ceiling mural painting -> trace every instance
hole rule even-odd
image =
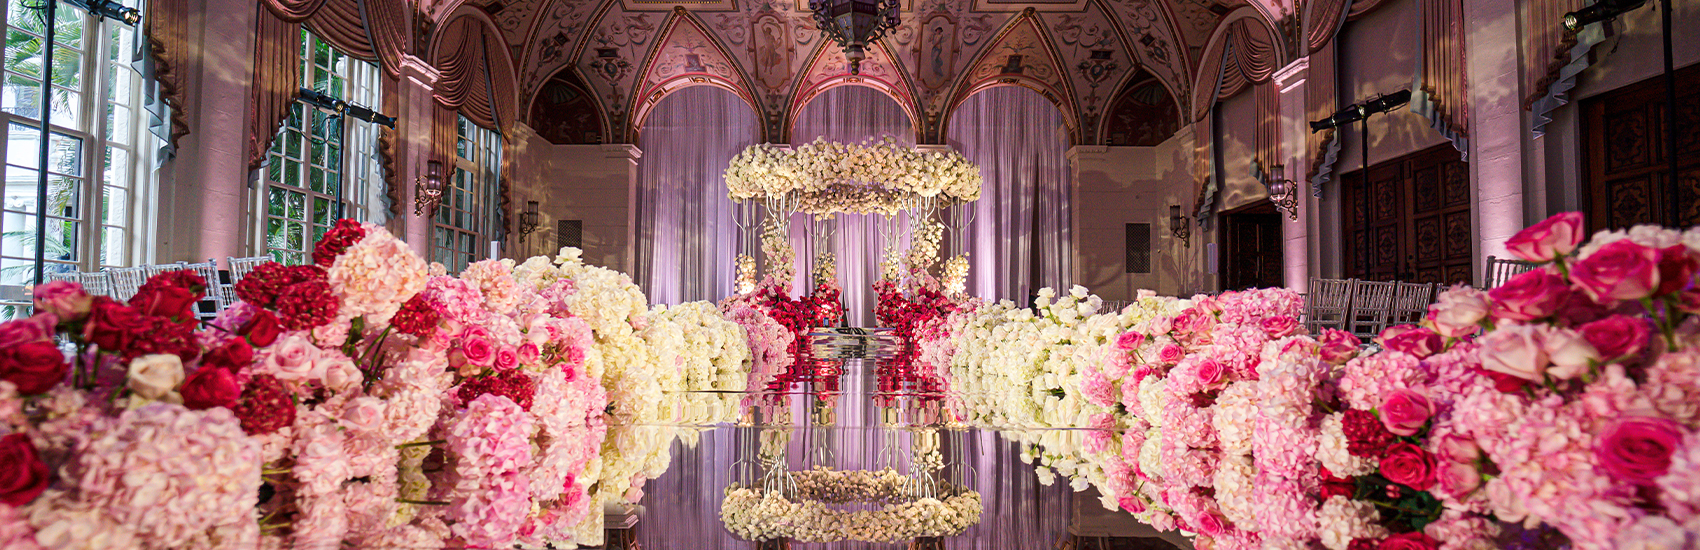
[[[599,136],[607,143],[633,139],[645,107],[671,91],[687,85],[716,85],[735,91],[762,115],[766,139],[785,140],[793,114],[810,98],[835,85],[865,85],[883,90],[910,111],[919,143],[937,142],[948,123],[949,111],[973,93],[989,86],[1021,84],[1055,101],[1071,125],[1076,144],[1108,144],[1111,140],[1109,119],[1113,110],[1127,111],[1123,98],[1133,85],[1159,84],[1176,106],[1188,106],[1192,97],[1202,54],[1226,14],[1254,2],[1259,13],[1292,14],[1293,0],[903,0],[902,22],[872,48],[861,75],[849,75],[837,45],[821,37],[804,0],[451,0],[481,7],[496,22],[519,71],[520,104],[532,107],[546,91],[558,98],[564,89],[555,76],[566,70],[601,111]]]

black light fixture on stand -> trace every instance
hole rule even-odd
[[[539,226],[540,221],[539,206],[539,201],[532,200],[527,202],[525,211],[520,214],[518,222],[519,241],[523,243],[528,235],[536,231]]]
[[[41,4],[27,7],[31,9],[44,10],[44,31],[42,55],[39,139],[38,176],[35,209],[34,285],[40,285],[45,277],[46,234],[47,228],[48,175],[51,147],[51,116],[53,92],[55,48],[57,25],[57,5],[59,0],[41,0]],[[98,19],[115,19],[133,26],[141,21],[141,12],[111,0],[65,0],[68,4],[87,10]]]
[[[1184,245],[1190,249],[1190,218],[1181,214],[1181,205],[1170,205],[1170,226],[1172,237],[1182,240]]]
[[[811,0],[809,5],[817,25],[822,34],[836,42],[844,51],[851,74],[859,74],[860,62],[866,58],[866,48],[876,42],[888,31],[899,25],[900,0]]]
[[[329,112],[328,121],[335,121],[340,147],[347,148],[347,125],[343,122],[343,117],[351,117],[370,123],[377,124],[395,129],[395,117],[387,116],[360,105],[350,103],[303,86],[299,91],[297,101],[309,106]],[[343,197],[345,182],[339,179],[335,189],[334,198],[336,206],[335,219],[344,218],[344,202]]]
[[[1647,4],[1649,0],[1600,0],[1597,2],[1580,10],[1565,14],[1562,23],[1567,30],[1573,33],[1581,31],[1586,25],[1611,19]]]
[[[1365,182],[1367,181],[1369,165],[1368,154],[1367,120],[1370,115],[1392,111],[1408,103],[1411,97],[1409,88],[1388,94],[1375,96],[1357,104],[1349,105],[1340,111],[1325,119],[1310,122],[1313,133],[1355,122],[1360,122],[1360,140],[1361,166],[1364,171]]]

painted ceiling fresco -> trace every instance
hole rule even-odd
[[[979,90],[998,85],[1023,85],[1057,104],[1077,144],[1158,143],[1180,128],[1181,98],[1190,98],[1201,53],[1225,14],[1250,4],[1276,21],[1294,12],[1289,0],[902,0],[901,24],[871,48],[859,74],[851,75],[840,47],[820,35],[804,0],[463,0],[487,13],[502,33],[517,73],[519,104],[527,122],[555,143],[634,143],[648,111],[669,92],[688,85],[722,86],[745,100],[762,120],[766,140],[788,142],[792,115],[828,87],[859,84],[882,90],[912,115],[918,143],[939,143],[954,107]],[[1128,117],[1147,117],[1174,112],[1175,121],[1133,124]]]

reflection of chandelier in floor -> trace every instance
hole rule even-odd
[[[732,468],[733,483],[727,488],[720,515],[727,530],[740,538],[784,546],[786,542],[829,542],[847,540],[872,542],[923,541],[957,535],[979,523],[983,506],[978,492],[965,487],[974,472],[956,456],[947,462],[937,424],[916,426],[902,421],[899,409],[883,408],[884,425],[880,427],[880,446],[873,470],[837,470],[833,444],[833,408],[817,400],[812,421],[804,427],[804,468],[792,471],[786,456],[793,429],[788,412],[781,408],[753,427],[760,436],[746,439]],[[945,437],[963,438],[961,430],[945,430]]]

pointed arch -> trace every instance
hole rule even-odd
[[[1070,133],[1072,142],[1079,142],[1079,119],[1071,83],[1053,41],[1033,9],[1028,9],[1011,20],[988,45],[977,54],[968,71],[958,76],[939,124],[939,138],[946,134],[950,118],[960,105],[975,93],[994,87],[1014,85],[1032,89],[1057,106]]]
[[[736,59],[696,17],[681,7],[675,9],[662,26],[659,39],[649,50],[638,70],[636,86],[628,112],[632,113],[629,139],[634,142],[648,114],[661,99],[671,92],[693,85],[710,85],[727,89],[745,101],[758,115],[763,112],[755,98],[746,72],[736,63]]]
[[[788,141],[793,132],[797,116],[808,103],[832,88],[843,86],[861,86],[875,89],[891,98],[909,118],[917,136],[919,136],[921,118],[910,78],[893,53],[882,40],[868,48],[868,58],[862,61],[860,74],[849,74],[847,58],[835,44],[824,40],[815,48],[807,69],[794,83],[784,125],[785,136],[769,136],[776,141]]]

